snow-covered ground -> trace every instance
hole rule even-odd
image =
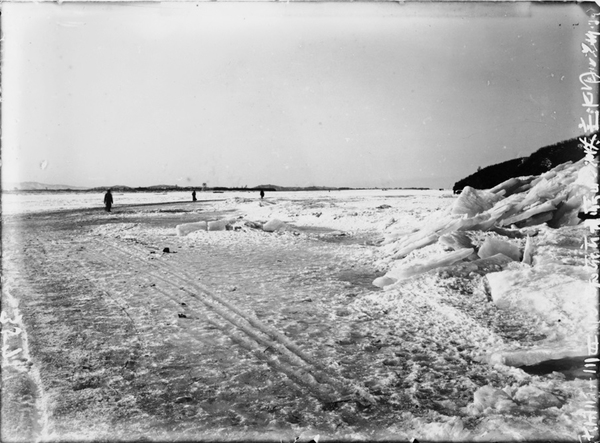
[[[74,192],[30,192],[24,193],[11,192],[2,194],[2,214],[9,215],[75,209],[86,209],[103,208],[104,193]],[[180,192],[160,193],[133,192],[123,193],[115,192],[113,196],[117,205],[157,203],[173,201],[185,201],[192,198],[187,193]],[[214,198],[220,194],[206,194],[198,193],[200,198],[205,197]]]
[[[109,247],[112,261],[119,248],[145,254],[143,248],[154,248],[143,261],[158,263],[156,244],[176,245],[180,252],[170,259],[183,272],[196,265],[200,251],[207,253],[217,270],[231,271],[233,263],[215,263],[222,253],[232,260],[245,253],[263,261],[266,257],[276,265],[287,257],[309,260],[302,251],[325,249],[316,239],[348,247],[335,249],[338,258],[351,257],[353,265],[373,270],[373,288],[347,299],[320,263],[281,264],[281,270],[247,270],[261,288],[286,280],[302,286],[301,299],[291,291],[281,311],[287,313],[293,304],[306,300],[323,303],[323,321],[341,325],[329,338],[310,330],[290,336],[319,356],[322,363],[338,376],[344,371],[366,396],[379,395],[391,409],[398,408],[397,424],[372,435],[355,425],[344,437],[367,438],[371,436],[405,439],[408,435],[423,440],[578,440],[586,428],[590,401],[595,402],[596,381],[585,373],[582,358],[590,356],[588,339],[595,336],[597,293],[589,283],[593,270],[587,265],[583,242],[589,230],[577,220],[582,197],[591,191],[581,164],[562,167],[542,177],[514,181],[489,191],[466,190],[460,198],[447,191],[376,190],[316,192],[268,192],[263,201],[256,192],[198,193],[198,203],[192,203],[189,193],[115,193],[114,213],[102,212],[102,194],[5,194],[1,203],[5,216],[68,209],[100,209],[84,220],[94,222],[89,231],[82,231],[81,244],[93,238],[97,248]],[[280,300],[265,301],[265,322],[296,332],[303,312],[299,307],[293,316],[279,314]],[[580,358],[578,368],[535,375],[524,371],[525,366],[566,358]],[[250,301],[239,299],[243,312],[258,311],[259,289]],[[213,285],[231,285],[235,276],[214,272]],[[146,222],[176,214],[188,218],[179,224]],[[360,356],[339,359],[344,346],[355,346]],[[330,301],[311,288],[312,281],[334,294]],[[354,357],[366,367],[366,375],[350,365]],[[211,282],[210,265],[204,264],[203,279]],[[361,414],[348,404],[341,413]],[[65,249],[65,258],[79,252],[72,247]],[[146,269],[140,266],[133,274],[142,276]],[[282,259],[275,260],[276,251],[283,251]]]
[[[74,209],[86,209],[103,208],[103,193],[76,192],[10,192],[2,194],[2,213],[6,215]],[[369,207],[369,201],[375,201],[392,197],[451,196],[452,191],[388,190],[351,190],[347,191],[331,191],[267,192],[266,199],[273,202],[282,201],[321,199],[363,201],[365,205]],[[132,205],[172,202],[191,202],[191,192],[113,192],[115,209]],[[197,192],[197,198],[199,202],[216,200],[237,201],[255,201],[259,200],[258,192],[212,192]]]

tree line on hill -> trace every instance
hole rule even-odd
[[[576,162],[585,156],[583,145],[577,137],[569,140],[540,148],[529,156],[514,159],[503,162],[482,168],[478,168],[478,171],[456,182],[453,187],[454,193],[460,193],[465,186],[469,186],[476,189],[489,189],[511,178],[515,177],[535,175],[539,175],[559,165],[568,161]]]

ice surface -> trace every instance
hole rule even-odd
[[[389,369],[382,357],[405,366],[392,366],[399,376],[389,385],[401,406],[430,400],[427,414],[418,418],[402,411],[402,426],[413,426],[415,438],[440,440],[547,439],[554,436],[575,438],[579,423],[577,413],[584,401],[579,380],[566,381],[557,377],[530,376],[516,366],[569,356],[580,356],[587,352],[586,322],[594,319],[593,311],[585,312],[588,271],[584,265],[583,239],[585,228],[578,224],[577,213],[591,188],[576,163],[534,182],[534,177],[506,183],[495,191],[492,204],[475,199],[482,212],[455,214],[450,213],[456,197],[445,191],[359,191],[345,192],[269,193],[265,199],[249,198],[247,193],[201,194],[207,200],[198,202],[208,212],[236,211],[243,216],[230,226],[245,228],[241,232],[231,231],[212,234],[198,231],[175,240],[183,246],[208,246],[220,249],[250,243],[258,249],[273,241],[279,250],[304,247],[301,238],[286,230],[275,236],[261,230],[265,221],[276,219],[307,230],[344,231],[350,237],[357,232],[376,232],[386,239],[383,246],[351,245],[343,253],[355,255],[373,270],[373,277],[395,270],[403,280],[386,275],[372,282],[385,290],[359,291],[353,286],[345,320],[363,314],[364,319],[353,333],[360,333],[364,344],[356,344],[355,352],[370,352],[383,371]],[[110,223],[93,228],[93,234],[132,239],[147,231],[166,238],[174,234],[173,225],[164,228]],[[522,264],[500,253],[471,261],[474,250],[480,250],[488,239],[500,240],[523,252]],[[518,221],[513,229],[500,228],[502,221],[542,206],[552,207],[552,228],[543,223],[524,229],[521,224],[535,223],[540,212]],[[88,194],[59,207],[102,205]],[[187,193],[154,194],[156,201],[189,200]],[[139,203],[146,195],[116,195],[116,202]],[[500,304],[489,302],[481,283],[487,274],[489,296]],[[386,379],[375,373],[372,378],[385,387]],[[44,206],[43,196],[27,204]],[[577,181],[560,180],[570,173]],[[315,270],[313,278],[321,278],[320,270]],[[310,285],[306,285],[306,295],[312,296]],[[118,211],[111,216],[129,217]],[[100,209],[97,217],[109,217]],[[376,363],[368,371],[379,370]]]

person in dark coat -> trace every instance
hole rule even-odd
[[[194,190],[192,193],[192,198],[194,202],[197,201],[196,195],[196,191]]]
[[[265,194],[264,192],[265,191],[261,189],[260,194],[260,198],[263,199]]]
[[[111,212],[111,207],[113,203],[113,199],[111,191],[110,192],[110,188],[106,193],[104,197],[105,210],[108,212]]]

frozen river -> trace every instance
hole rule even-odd
[[[3,194],[3,310],[24,335],[4,335],[9,364],[4,366],[5,394],[3,414],[14,429],[36,420],[36,413],[47,417],[42,429],[31,428],[31,440],[41,435],[74,440],[109,438],[210,439],[261,439],[307,442],[319,435],[324,440],[468,440],[555,439],[576,441],[589,382],[576,375],[543,370],[535,375],[508,364],[508,359],[540,361],[564,349],[564,339],[583,344],[576,332],[586,311],[569,303],[561,307],[561,323],[553,322],[552,308],[537,314],[521,307],[502,309],[490,302],[485,286],[486,279],[510,295],[513,286],[537,306],[546,306],[544,296],[562,284],[572,299],[583,294],[577,275],[584,275],[582,252],[573,246],[582,236],[582,227],[524,229],[522,236],[508,239],[521,252],[530,234],[539,268],[514,261],[503,275],[501,266],[466,261],[413,276],[383,289],[371,284],[378,277],[419,269],[450,253],[437,241],[398,259],[403,240],[453,220],[447,213],[458,199],[448,191],[367,190],[326,192],[268,192],[262,201],[257,192],[199,193],[194,203],[189,192],[114,194],[114,212],[103,212],[102,193],[41,193]],[[230,229],[221,231],[197,231],[178,237],[175,227],[180,224],[225,220]],[[468,239],[479,252],[487,238],[506,239],[496,232],[467,231]],[[266,232],[260,227],[275,219],[284,227],[276,232]],[[547,303],[559,303],[563,302],[558,292]],[[38,387],[23,395],[22,386]]]
[[[103,208],[103,193],[75,192],[9,192],[2,194],[2,213],[8,215],[62,210]],[[400,196],[427,196],[452,195],[451,191],[390,190],[349,190],[347,191],[331,191],[267,192],[267,199],[317,199],[321,198],[362,199],[369,200]],[[114,208],[132,205],[173,202],[191,202],[191,192],[113,192]],[[236,198],[247,199],[259,199],[258,191],[254,192],[197,192],[198,202]]]

